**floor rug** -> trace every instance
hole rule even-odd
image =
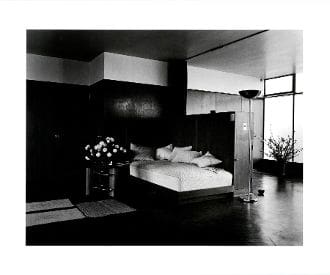
[[[115,214],[121,214],[136,211],[136,209],[132,208],[125,204],[117,201],[113,199],[105,199],[107,200],[96,201],[86,202],[80,203],[76,205],[81,212],[87,217],[95,218],[98,217],[102,217]]]
[[[47,201],[35,202],[27,203],[26,206],[26,211],[27,213],[31,212],[47,210],[53,209],[64,208],[72,207],[74,206],[69,199],[60,199],[58,200],[53,200]]]
[[[26,226],[28,227],[38,225],[51,223],[58,222],[81,219],[85,218],[85,216],[76,208],[71,208],[69,209],[53,210],[49,211],[33,213],[27,213],[26,216]]]
[[[73,205],[69,199],[59,199],[61,200],[56,200],[37,202],[26,203],[26,226],[28,227],[38,225],[71,220],[75,220],[85,218],[85,216]]]

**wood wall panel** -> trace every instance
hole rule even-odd
[[[199,91],[188,91],[187,96],[187,113],[188,115],[197,114],[206,114],[210,113],[211,110],[216,110],[215,100],[216,94],[217,93],[207,93]]]
[[[193,116],[188,116],[186,117],[177,119],[172,121],[169,126],[169,130],[171,134],[171,142],[176,146],[182,147],[187,146],[193,146],[193,150],[198,150],[197,135],[197,125],[198,127],[196,118]]]
[[[263,130],[264,124],[263,111],[264,107],[263,103],[263,99],[255,99],[257,100],[253,100],[253,105],[254,125],[254,129],[253,150],[253,154],[254,160],[259,159],[263,159],[263,147],[264,149],[263,140]]]
[[[27,81],[27,141],[26,148],[27,152],[26,161],[27,175],[26,179],[27,187],[27,200],[51,199],[68,196],[73,189],[77,194],[83,185],[79,186],[83,179],[81,171],[83,168],[83,159],[82,150],[84,146],[88,141],[90,132],[89,125],[88,90],[86,86],[34,81]]]
[[[168,96],[169,92],[167,87],[117,81],[107,80],[103,80],[92,86],[92,92],[95,96],[103,105],[103,113],[106,124],[108,120],[118,119],[120,120],[139,119],[152,119],[164,117],[167,113],[170,100]]]
[[[210,113],[211,110],[216,110],[217,113],[222,112],[249,112],[249,105],[248,100],[243,98],[238,95],[234,95],[211,92],[194,90],[187,90],[187,114],[205,114]],[[254,158],[255,160],[263,158],[263,141],[262,143],[263,135],[263,99],[259,98],[253,100],[253,110],[255,122],[254,125],[254,138],[253,142],[254,148]]]
[[[245,98],[242,98],[241,96],[241,111],[244,112],[249,112],[249,100]]]
[[[160,147],[165,146],[172,143],[171,128],[170,122],[164,119],[155,119],[153,120],[143,120],[131,121],[127,123],[127,139],[128,143],[131,142],[142,145],[156,147]]]
[[[132,83],[107,80],[104,80],[99,82],[91,87],[92,107],[95,124],[92,133],[94,135],[110,135],[121,141],[125,146],[129,146],[129,142],[141,143],[159,143],[163,144],[162,140],[167,141],[166,136],[161,126],[164,124],[167,118],[170,118],[175,115],[175,104],[172,105],[169,88],[160,86]],[[162,120],[164,123],[158,123]]]
[[[216,113],[218,114],[197,115],[194,117],[198,118],[197,143],[197,150],[201,150],[204,153],[209,151],[218,158],[221,159],[226,170],[233,172],[234,146],[235,133],[234,122],[231,121],[230,117],[230,113]]]
[[[218,94],[216,94],[215,100],[216,100],[215,104],[216,108],[216,112],[223,112],[238,111],[242,111],[241,104],[241,97],[236,95]]]
[[[169,94],[168,95],[170,99],[171,111],[167,114],[173,117],[181,117],[186,115],[187,90],[187,62],[180,60],[176,60],[168,62],[168,83],[169,91],[168,89]]]
[[[119,81],[107,80],[103,80],[91,86],[92,107],[95,121],[94,133],[105,135],[109,134],[122,136],[129,124],[133,123],[132,126],[137,123],[143,127],[143,121],[164,120],[175,120],[185,116],[186,112],[186,93],[187,79],[186,62],[173,61],[168,63],[168,87],[153,85]]]

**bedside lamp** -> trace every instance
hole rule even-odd
[[[252,101],[251,99],[259,95],[260,95],[261,91],[259,90],[242,90],[238,92],[242,97],[247,98],[249,101],[249,109],[248,130],[248,136],[249,156],[249,173],[248,190],[248,194],[244,195],[240,197],[243,202],[252,203],[257,201],[257,197],[253,194],[252,189],[252,179],[253,159],[252,141],[251,136],[251,119],[252,105]]]

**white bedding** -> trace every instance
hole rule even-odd
[[[179,192],[188,191],[220,187],[232,185],[232,174],[222,169],[216,168],[208,169],[210,168],[200,168],[194,164],[184,163],[175,163],[165,160],[159,160],[155,161],[135,161],[130,164],[130,175],[144,180],[164,187]]]

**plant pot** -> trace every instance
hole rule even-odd
[[[282,177],[286,176],[286,167],[287,163],[283,161],[279,161],[277,162],[278,168],[277,166],[278,175]]]

